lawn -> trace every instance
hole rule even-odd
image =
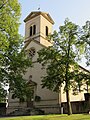
[[[36,116],[25,116],[15,117],[1,118],[0,119],[1,120],[90,120],[90,116],[88,113],[87,115],[83,114],[75,114],[73,115],[69,115],[71,116],[65,115],[46,115],[38,116],[40,115]]]

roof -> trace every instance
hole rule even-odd
[[[80,65],[78,66],[85,71],[85,72],[90,73],[90,71]]]
[[[50,13],[47,13],[39,11],[34,11],[30,13],[24,20],[24,22],[26,22],[31,19],[39,15],[41,15],[45,18],[51,23],[54,24],[54,22],[50,15],[48,14]]]
[[[26,43],[24,47],[25,48],[29,45],[32,40],[34,42],[45,47],[44,45],[40,44],[40,42],[36,40],[32,39],[30,39],[24,42],[25,43]]]

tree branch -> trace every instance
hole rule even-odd
[[[4,3],[4,0],[3,3],[0,7],[1,10],[8,2],[8,0]]]

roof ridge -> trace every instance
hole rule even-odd
[[[24,20],[24,22],[26,22],[31,19],[37,16],[37,15],[41,15],[40,14],[44,17],[50,22],[53,24],[54,24],[54,22],[50,15],[48,15],[50,14],[45,12],[39,11],[32,11]],[[32,14],[35,14],[36,12],[36,15],[32,16]]]

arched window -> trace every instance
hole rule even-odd
[[[30,28],[30,36],[32,36],[32,25]]]
[[[48,36],[48,27],[46,25],[46,36]]]
[[[33,25],[33,35],[37,34],[36,33],[36,25]]]
[[[36,25],[32,25],[34,26],[30,26],[30,36],[31,36],[36,34]]]

